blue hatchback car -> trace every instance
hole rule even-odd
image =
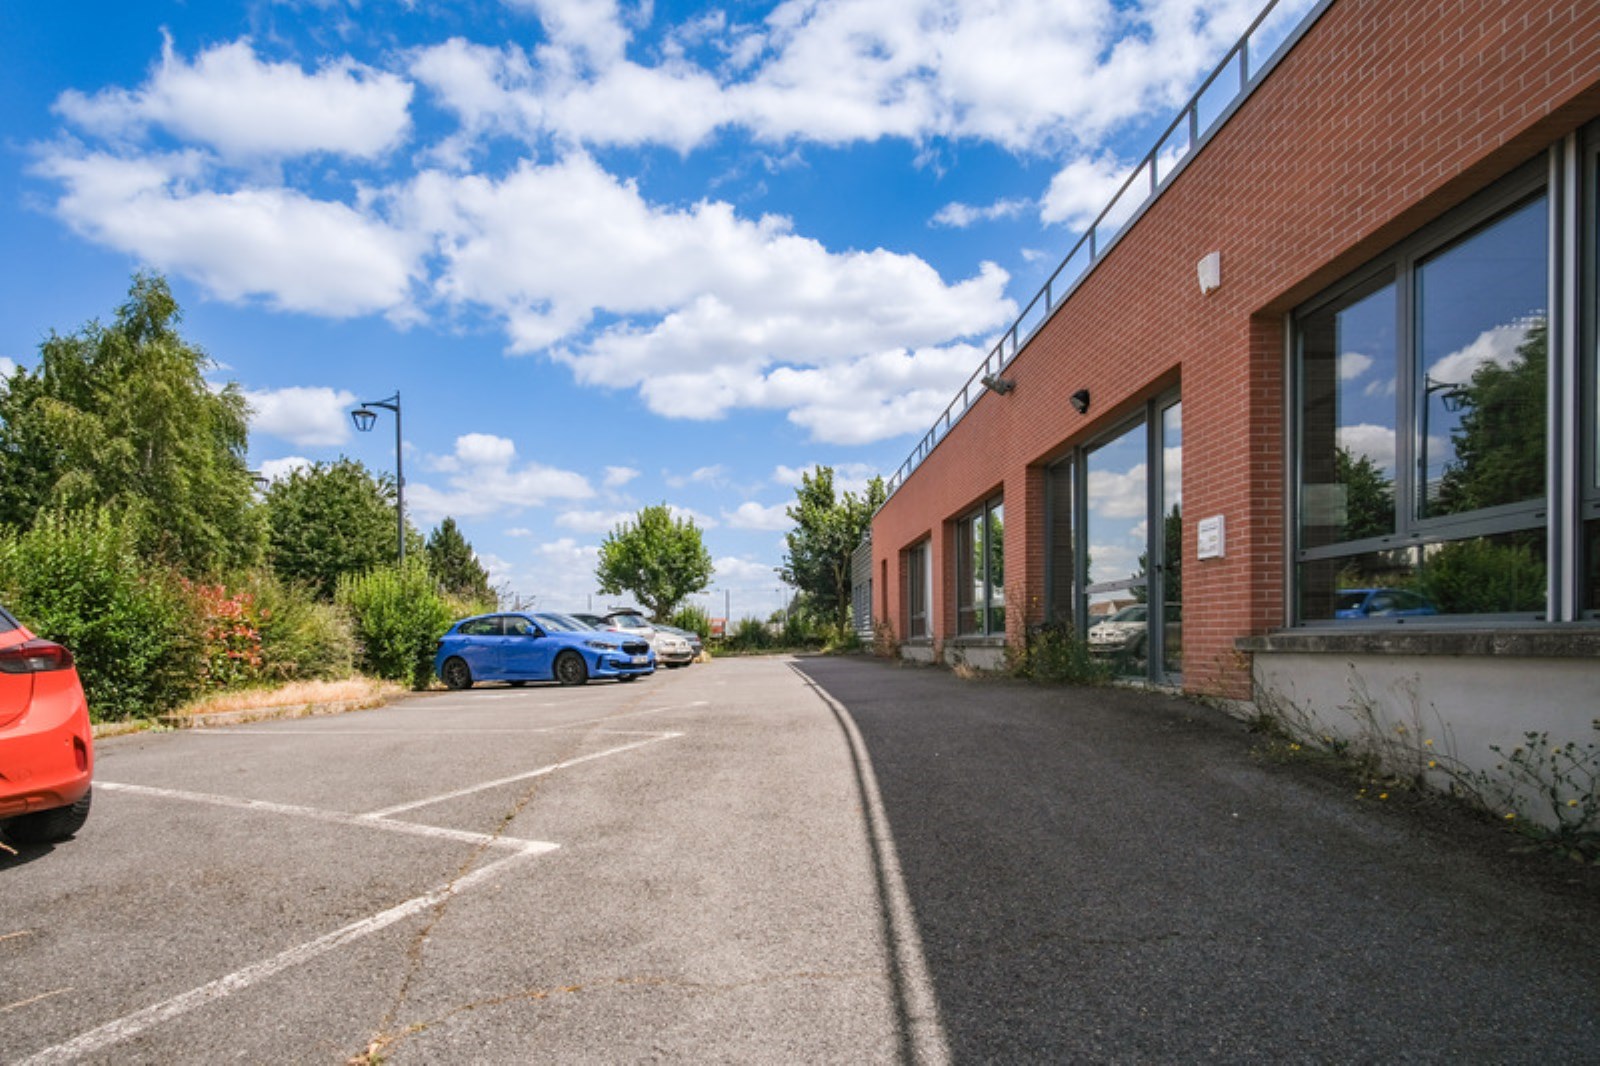
[[[517,686],[532,681],[555,681],[563,685],[580,685],[592,678],[613,678],[624,683],[654,672],[655,660],[648,642],[625,634],[592,630],[566,616],[548,612],[508,612],[470,617],[457,622],[438,642],[434,670],[450,689],[465,689],[480,681],[505,681]]]

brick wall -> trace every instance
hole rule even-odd
[[[1233,650],[1233,639],[1285,623],[1285,312],[1600,113],[1600,4],[1590,0],[1337,0],[1005,372],[1018,384],[1013,394],[984,396],[904,484],[874,521],[874,552],[882,560],[933,534],[932,618],[940,641],[954,634],[953,562],[946,523],[1000,490],[1006,494],[1008,634],[1015,642],[1043,613],[1045,568],[1043,465],[1088,440],[1161,391],[1180,386],[1184,413],[1184,679],[1189,690],[1241,698],[1249,695],[1248,664]],[[1213,514],[1226,517],[1227,557],[1196,561],[1194,522]],[[1202,297],[1195,280],[1195,262],[1212,250],[1222,253],[1222,287]],[[1094,396],[1089,416],[1074,413],[1067,397],[1081,387]],[[883,602],[904,611],[897,564]]]

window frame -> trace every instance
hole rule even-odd
[[[1554,164],[1560,145],[1543,152],[1462,205],[1420,229],[1345,276],[1293,311],[1288,322],[1288,501],[1291,511],[1286,527],[1290,543],[1287,606],[1292,625],[1350,627],[1352,619],[1307,619],[1302,616],[1302,568],[1307,564],[1390,551],[1420,551],[1427,546],[1521,532],[1546,532],[1546,603],[1544,611],[1429,616],[1427,625],[1544,623],[1561,615],[1557,583],[1576,584],[1578,574],[1562,573],[1551,531],[1552,502],[1563,490],[1560,456],[1553,450],[1557,425],[1580,416],[1593,440],[1593,396],[1583,395],[1592,409],[1578,416],[1563,397],[1565,376],[1557,358],[1556,338],[1577,313],[1561,292],[1563,246],[1573,238],[1561,225],[1562,182]],[[1545,488],[1543,498],[1493,506],[1458,514],[1420,516],[1418,504],[1424,479],[1417,470],[1419,427],[1424,423],[1419,384],[1422,320],[1418,304],[1419,272],[1425,264],[1542,197],[1547,226],[1545,314],[1550,346],[1547,358]],[[1305,321],[1313,316],[1336,311],[1387,286],[1395,286],[1395,521],[1393,533],[1308,547],[1304,546],[1306,427]],[[1356,620],[1360,625],[1396,625],[1400,619]],[[1584,157],[1592,163],[1596,156],[1592,145]]]
[[[931,594],[931,538],[924,538],[904,551],[906,602],[906,640],[924,641],[932,639]]]
[[[957,638],[979,638],[1005,635],[1004,556],[1003,518],[999,548],[1002,574],[998,603],[989,565],[992,551],[990,546],[995,512],[998,508],[1003,517],[1004,494],[996,494],[952,521],[954,528]],[[979,556],[973,530],[982,527],[983,552]],[[980,576],[974,570],[974,561],[981,563],[981,603],[976,597]],[[1000,612],[999,626],[994,625],[996,611]]]

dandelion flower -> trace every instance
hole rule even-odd
[[[1380,793],[1378,798],[1381,800],[1386,800],[1388,797],[1388,792]]]
[[[1424,739],[1424,746],[1428,747],[1432,747],[1434,743],[1433,739]]]
[[[1575,799],[1571,799],[1567,801],[1567,806],[1570,808],[1576,807],[1579,805],[1579,801]]]
[[[1427,765],[1430,769],[1437,767],[1437,760],[1429,760]]]
[[[1504,820],[1509,821],[1514,821],[1516,818],[1516,814],[1513,812],[1509,812],[1504,815]]]

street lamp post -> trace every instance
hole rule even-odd
[[[398,561],[403,565],[405,557],[405,520],[404,516],[401,417],[401,399],[398,389],[393,396],[383,400],[367,401],[350,414],[358,431],[369,432],[375,423],[378,414],[371,408],[384,408],[394,413],[395,421],[397,528]]]

